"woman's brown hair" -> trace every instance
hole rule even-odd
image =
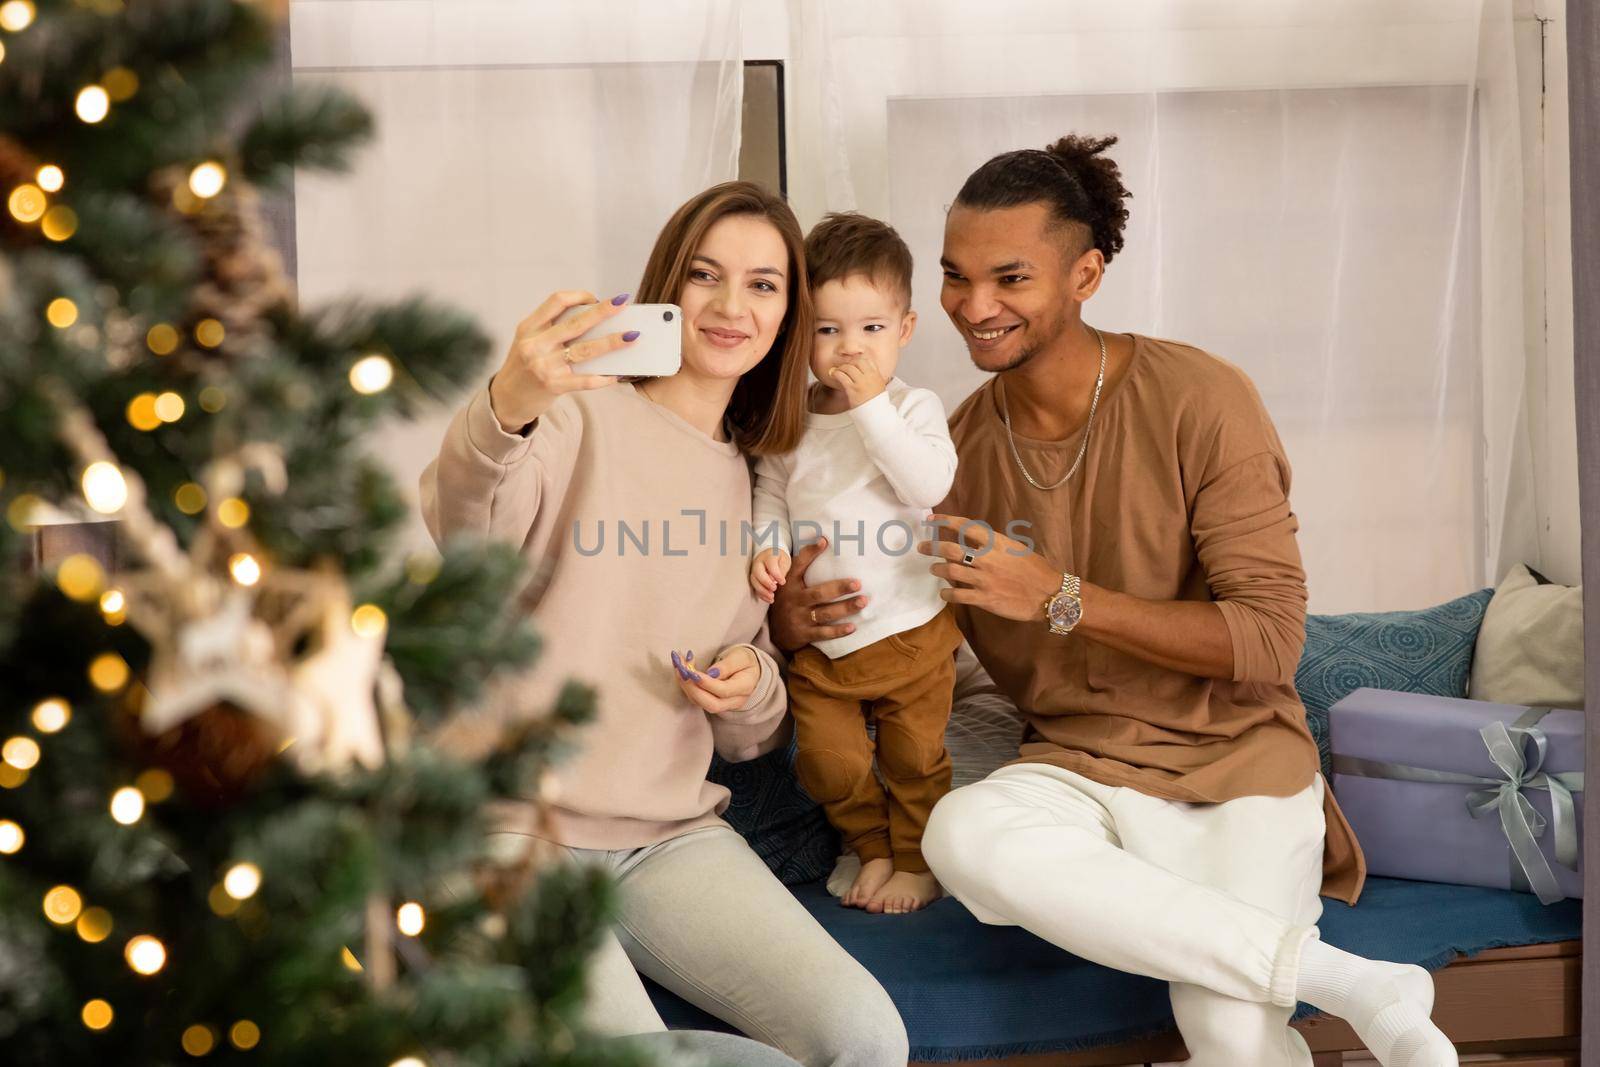
[[[753,456],[782,454],[795,449],[804,427],[806,378],[814,327],[813,305],[805,267],[804,240],[798,221],[785,201],[758,185],[743,181],[721,183],[693,197],[676,211],[657,238],[634,299],[641,303],[676,303],[688,278],[690,261],[702,243],[708,230],[720,219],[740,214],[765,218],[779,232],[787,248],[789,289],[786,313],[770,350],[737,384],[724,417],[731,436],[743,453]]]

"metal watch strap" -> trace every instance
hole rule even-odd
[[[1062,585],[1059,592],[1067,594],[1076,597],[1081,597],[1081,580],[1079,576],[1069,573],[1064,573]]]

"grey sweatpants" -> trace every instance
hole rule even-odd
[[[567,849],[575,862],[605,865],[619,882],[620,908],[616,932],[605,940],[589,972],[588,1022],[599,1032],[613,1036],[665,1030],[640,980],[642,974],[751,1037],[779,1049],[808,1067],[905,1067],[909,1041],[897,1009],[877,980],[835,942],[731,828],[717,826],[697,830],[649,847],[617,851]]]

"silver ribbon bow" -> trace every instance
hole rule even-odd
[[[1556,861],[1572,871],[1579,870],[1579,848],[1573,792],[1583,790],[1583,772],[1548,773],[1541,770],[1548,751],[1548,737],[1535,724],[1549,712],[1549,708],[1532,708],[1509,727],[1503,722],[1492,722],[1479,732],[1502,779],[1336,755],[1333,770],[1342,774],[1426,783],[1485,786],[1468,794],[1465,808],[1475,820],[1497,811],[1512,854],[1512,889],[1534,892],[1545,905],[1564,899],[1549,862],[1537,844],[1552,823]],[[1551,795],[1552,817],[1547,821],[1523,792],[1529,789],[1547,790]],[[1531,759],[1526,755],[1531,741]]]

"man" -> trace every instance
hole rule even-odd
[[[1303,645],[1306,595],[1283,447],[1253,386],[1240,370],[1191,346],[1135,335],[1106,335],[1081,318],[1122,240],[1128,193],[1105,149],[1116,140],[1067,137],[1047,148],[998,155],[968,178],[946,220],[942,303],[978,368],[995,373],[950,418],[960,467],[939,519],[963,531],[963,539],[923,542],[975,654],[1027,722],[1019,761],[943,799],[929,821],[923,849],[938,880],[984,922],[1019,925],[1087,960],[1168,981],[1175,1016],[1196,1067],[1310,1065],[1311,1053],[1287,1023],[1298,1000],[1347,1020],[1385,1067],[1456,1065],[1456,1053],[1430,1020],[1433,984],[1423,969],[1361,959],[1318,940],[1319,891],[1354,903],[1365,875],[1359,849],[1324,783],[1292,678]],[[773,609],[773,635],[786,648],[847,631],[849,614],[872,593],[835,582],[805,588],[802,573],[822,544],[800,554]]]

